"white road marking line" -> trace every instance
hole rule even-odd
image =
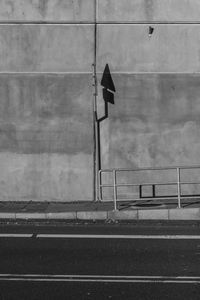
[[[23,234],[9,233],[2,233],[1,232],[0,237],[7,237],[11,238],[12,237],[17,237],[15,238],[19,237],[18,238],[24,237],[25,238],[29,238],[33,236],[33,234]]]
[[[192,277],[186,276],[180,276],[176,277],[168,276],[122,276],[100,275],[60,275],[28,274],[0,274],[0,281],[38,281],[40,282],[45,281],[64,282],[62,281],[77,282],[105,282],[136,283],[183,283],[193,284],[196,283],[200,283],[200,277],[190,276]]]
[[[200,280],[200,276],[156,276],[142,275],[144,276],[136,275],[90,275],[80,274],[82,275],[74,274],[6,274],[2,273],[4,274],[0,274],[0,278],[3,277],[29,277],[54,278],[61,278],[59,277],[66,278],[110,278],[123,279],[121,278],[130,279],[170,279],[185,280],[189,279]]]
[[[7,278],[1,278],[0,281],[18,281],[45,282],[91,282],[89,283],[94,282],[109,283],[107,282],[114,283],[151,283],[174,284],[200,284],[200,281],[178,281],[164,280],[166,281],[160,280],[114,280],[110,279],[106,280],[100,279],[94,279],[90,280],[86,279],[39,279],[33,278],[35,279],[25,278],[18,278],[20,279],[14,278],[5,279]]]
[[[0,238],[29,238],[33,237],[36,238],[45,238],[66,239],[64,238],[79,239],[172,239],[172,240],[176,239],[180,240],[183,239],[196,240],[200,240],[200,235],[127,235],[114,235],[116,234],[111,235],[111,234],[107,235],[103,234],[36,234],[32,233],[30,234],[4,233],[0,233]]]
[[[37,234],[37,238],[70,238],[95,239],[195,239],[199,240],[200,239],[200,235],[116,235],[112,234],[114,235],[90,234]]]

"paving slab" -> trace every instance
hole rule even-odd
[[[138,218],[138,210],[130,210],[128,211],[108,211],[108,219],[115,220],[137,220]]]
[[[173,209],[169,210],[169,219],[172,220],[191,220],[189,219],[196,220],[200,220],[200,208],[189,208],[185,209]]]
[[[26,220],[31,219],[46,219],[46,214],[44,213],[40,213],[34,212],[36,213],[16,213],[15,216],[16,219],[28,219]]]
[[[91,211],[89,212],[77,212],[77,219],[86,220],[103,220],[107,219],[107,211]]]
[[[163,220],[167,220],[169,217],[169,210],[167,209],[155,209],[151,210],[138,210],[138,219],[151,219],[149,220],[154,219],[158,219],[158,220],[162,219]]]
[[[51,213],[46,213],[46,218],[49,219],[66,219],[71,220],[71,219],[73,220],[77,218],[77,213],[75,212],[49,212]]]

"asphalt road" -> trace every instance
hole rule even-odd
[[[0,225],[0,300],[15,299],[70,299],[141,299],[168,299],[173,300],[200,299],[200,226],[140,226],[120,224],[92,224],[80,225],[54,226]]]

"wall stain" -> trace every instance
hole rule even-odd
[[[154,18],[154,1],[152,0],[144,0],[144,10],[147,22],[148,21],[152,21]]]
[[[1,124],[0,127],[0,145],[1,151],[4,151],[8,149],[8,148],[13,150],[14,151],[18,146],[17,134],[16,130],[16,126],[13,124]]]
[[[8,15],[11,16],[13,16],[15,11],[15,9],[14,4],[12,0],[7,0],[7,4],[9,7]]]
[[[51,76],[44,76],[1,76],[0,85],[1,96],[0,107],[0,152],[6,151],[11,152],[28,154],[47,153],[65,153],[69,155],[79,153],[91,153],[92,149],[91,111],[90,108],[90,91],[88,88],[88,79],[83,76],[63,76],[59,77]],[[80,86],[77,91],[77,79]],[[85,102],[81,99],[87,99]]]
[[[79,16],[83,2],[82,0],[72,0],[73,6],[73,11],[74,17],[76,20],[78,16]]]
[[[48,8],[48,4],[49,0],[40,0],[38,1],[38,5],[37,7],[41,16],[44,18],[46,17]]]

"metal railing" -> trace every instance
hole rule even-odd
[[[100,201],[105,202],[113,201],[114,206],[114,210],[117,210],[117,201],[137,201],[146,199],[147,200],[166,200],[166,198],[170,198],[177,199],[177,207],[181,209],[181,200],[184,198],[200,198],[200,193],[186,194],[185,195],[181,193],[181,188],[185,185],[200,185],[200,166],[181,166],[177,167],[163,167],[151,168],[129,169],[107,169],[99,171],[98,182],[98,193]],[[123,172],[142,172],[140,171],[146,172],[144,171],[152,173],[156,171],[173,171],[175,176],[176,180],[171,182],[167,181],[163,182],[154,182],[156,181],[137,183],[120,183],[117,176]],[[118,187],[138,187],[138,197],[131,197],[130,199],[126,198],[120,198],[118,194]],[[182,173],[186,170],[193,170],[195,169],[199,169],[199,175],[198,173],[199,181],[181,181],[181,177]],[[156,196],[156,186],[176,186],[176,195],[162,195]],[[104,199],[103,194],[103,190],[106,188],[111,188],[113,193],[112,199]],[[152,186],[152,194],[150,197],[142,195],[142,188],[146,186]],[[102,178],[105,173],[111,175],[112,181],[111,183],[102,183]]]

